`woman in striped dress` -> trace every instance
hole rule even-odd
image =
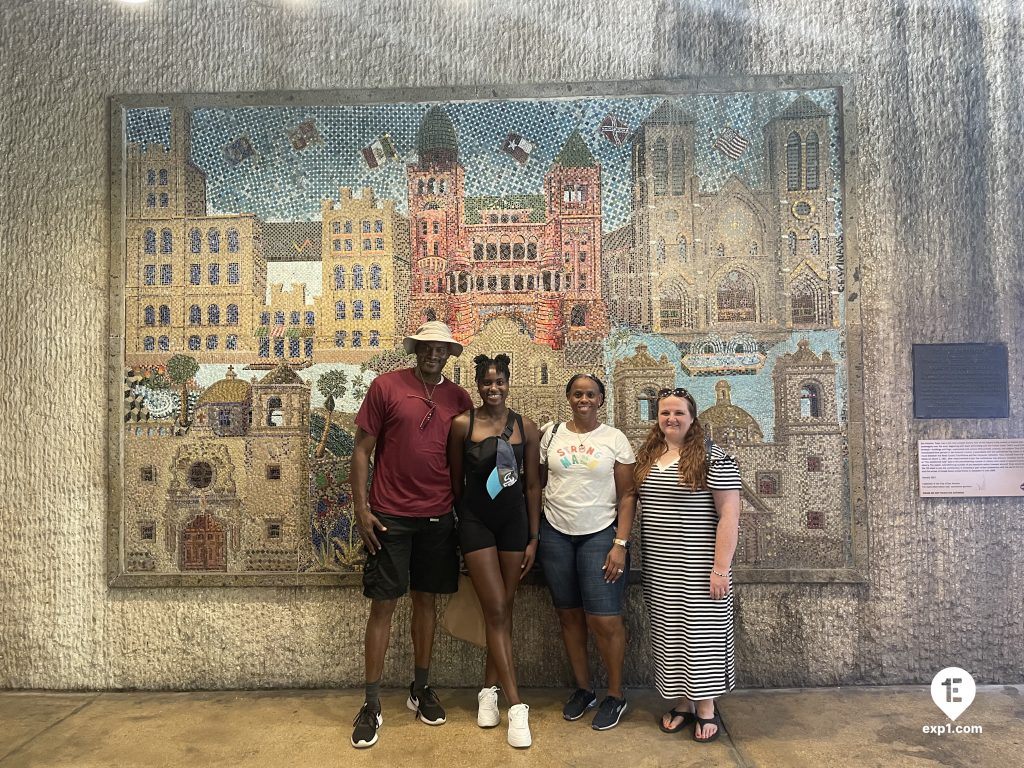
[[[661,731],[675,734],[695,722],[693,738],[701,743],[717,740],[721,726],[714,699],[735,687],[735,666],[731,564],[737,541],[741,483],[736,461],[705,438],[694,398],[683,388],[659,391],[656,422],[637,455],[635,480],[642,506],[641,525],[643,594],[650,621],[650,640],[655,663],[655,684],[663,698],[676,701],[660,722]]]

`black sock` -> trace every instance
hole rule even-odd
[[[381,708],[379,699],[380,683],[380,678],[376,682],[365,684],[365,703],[369,705],[371,709],[379,712]]]
[[[413,685],[414,689],[421,689],[427,686],[429,677],[429,667],[424,668],[416,666],[414,668],[414,681]]]

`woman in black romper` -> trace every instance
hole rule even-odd
[[[448,455],[459,522],[460,547],[483,610],[486,625],[487,655],[484,686],[478,695],[478,725],[491,728],[500,722],[497,697],[499,683],[510,705],[508,742],[515,747],[527,747],[532,743],[528,725],[528,708],[519,698],[511,646],[512,612],[515,593],[521,578],[532,568],[536,554],[540,507],[539,460],[539,431],[533,422],[510,410],[506,404],[509,386],[509,356],[500,354],[493,359],[481,354],[475,358],[476,384],[483,404],[454,418],[449,434]]]

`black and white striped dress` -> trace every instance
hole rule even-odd
[[[643,593],[650,623],[650,639],[655,665],[655,684],[662,697],[668,699],[688,698],[694,700],[718,697],[735,687],[735,653],[731,570],[729,597],[717,601],[710,598],[710,574],[713,566],[718,517],[710,490],[694,492],[679,484],[677,461],[663,469],[655,464],[638,490],[642,505],[641,528]],[[708,472],[708,489],[729,490],[742,488],[736,461],[717,446],[713,446]]]

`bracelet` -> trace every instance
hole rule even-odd
[[[724,574],[719,572],[713,567],[712,570],[712,574],[713,574],[720,577],[726,578],[728,574]]]
[[[629,547],[629,541],[625,539],[613,538],[613,544],[621,546],[628,549]]]
[[[532,540],[538,540],[539,538],[539,533],[530,533],[529,535],[529,539]]]

